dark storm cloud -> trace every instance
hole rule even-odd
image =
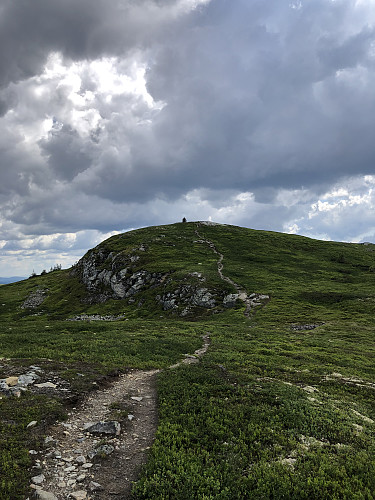
[[[39,73],[42,69],[48,54],[52,51],[62,52],[65,56],[74,60],[91,59],[107,55],[112,56],[125,54],[127,50],[145,46],[152,39],[155,29],[160,29],[159,22],[163,21],[162,9],[177,2],[144,0],[122,0],[110,2],[103,0],[65,0],[61,1],[39,0],[1,0],[0,13],[0,87],[12,81],[18,81]]]
[[[60,179],[75,180],[82,191],[113,200],[148,200],[156,194],[173,199],[190,189],[204,187],[219,189],[223,187],[254,191],[260,201],[266,188],[296,188],[310,186],[319,192],[342,175],[372,173],[375,159],[370,125],[375,108],[373,55],[371,51],[375,36],[365,16],[367,8],[352,1],[324,1],[291,3],[272,0],[268,2],[215,0],[186,18],[184,23],[170,23],[162,36],[160,26],[164,21],[159,9],[169,2],[92,2],[87,0],[59,2],[39,0],[31,4],[25,1],[7,3],[1,15],[4,56],[0,63],[0,72],[5,80],[20,78],[38,72],[48,51],[56,50],[75,60],[99,57],[103,55],[124,56],[129,49],[149,47],[148,90],[154,99],[167,103],[149,127],[129,126],[129,106],[135,104],[120,96],[114,102],[117,108],[99,102],[95,104],[108,119],[104,135],[93,130],[89,139],[66,126],[39,143],[53,171]],[[148,19],[149,12],[160,13],[159,24]],[[89,78],[82,85],[82,90],[91,87]],[[90,153],[94,141],[98,146]],[[1,71],[2,63],[8,71]]]
[[[93,167],[76,179],[82,191],[113,200],[145,201],[157,195],[174,200],[187,190],[203,187],[220,189],[224,186],[239,190],[252,190],[259,201],[270,202],[270,194],[280,188],[294,189],[308,186],[320,193],[341,176],[372,173],[375,159],[371,124],[375,106],[375,97],[372,91],[375,77],[373,47],[375,35],[366,18],[366,8],[347,1],[331,2],[327,1],[305,2],[293,10],[289,2],[271,1],[266,4],[259,2],[215,0],[177,26],[170,25],[163,38],[155,40],[147,78],[149,91],[155,100],[163,101],[167,106],[154,118],[151,127],[129,129],[126,113],[128,102],[119,97],[116,103],[119,114],[107,124],[107,142],[104,138]],[[59,148],[58,139],[48,149]]]
[[[231,2],[217,1],[210,4],[198,27],[188,27],[175,44],[164,44],[149,75],[148,88],[153,96],[168,103],[155,122],[154,131],[159,141],[174,150],[185,150],[186,156],[181,162],[196,182],[213,187],[226,184],[234,188],[255,190],[264,186],[294,188],[321,184],[325,187],[342,175],[372,173],[374,167],[375,151],[372,147],[372,121],[375,109],[375,97],[372,91],[375,76],[373,46],[375,38],[374,30],[369,28],[365,16],[360,24],[356,18],[359,9],[354,2],[302,2],[300,9],[291,9],[288,2],[270,1],[264,7],[258,2]]]
[[[44,155],[46,156],[51,171],[55,174],[55,178],[70,181],[79,173],[87,169],[90,165],[92,160],[90,150],[83,150],[83,145],[77,132],[68,125],[64,125],[59,129],[50,134],[48,139],[42,139],[39,143]],[[91,150],[95,147],[91,144]]]

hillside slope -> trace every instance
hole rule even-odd
[[[91,250],[72,268],[0,287],[0,378],[27,374],[35,364],[57,381],[57,388],[42,392],[33,386],[16,398],[7,395],[0,399],[0,467],[5,478],[0,489],[0,499],[25,497],[28,475],[24,473],[31,464],[30,447],[37,449],[50,421],[62,414],[67,398],[75,402],[111,372],[132,368],[163,369],[158,378],[159,426],[146,469],[134,489],[134,499],[188,498],[233,499],[373,499],[375,490],[375,346],[374,322],[375,304],[375,246],[318,241],[299,236],[200,222],[146,228],[112,237]],[[211,344],[200,362],[166,369],[201,347],[203,334],[210,336]],[[31,420],[39,421],[31,430],[26,427]]]
[[[90,251],[70,270],[56,271],[7,286],[1,290],[5,303],[0,314],[16,318],[37,314],[55,318],[73,317],[79,314],[154,317],[163,314],[192,318],[225,311],[229,308],[245,305],[245,294],[249,297],[253,294],[273,297],[273,301],[291,299],[305,311],[314,306],[323,306],[344,303],[349,308],[358,306],[358,300],[370,296],[375,282],[374,245],[349,244],[317,241],[302,237],[209,223],[183,223],[166,226],[157,226],[133,231],[111,237]]]

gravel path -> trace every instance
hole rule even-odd
[[[35,492],[35,498],[42,500],[103,500],[118,499],[125,500],[131,498],[132,483],[138,479],[142,465],[147,462],[147,451],[153,443],[158,422],[156,382],[156,378],[160,370],[145,371],[134,370],[122,375],[107,388],[91,393],[79,407],[72,409],[66,422],[55,425],[49,431],[49,435],[46,439],[46,448],[33,470],[33,488]],[[186,355],[182,361],[168,368],[173,369],[183,364],[197,363],[208,349],[210,341],[208,333],[203,338],[203,346],[192,355]],[[94,434],[89,425],[104,422],[111,426],[112,434]],[[117,427],[121,422],[121,430]]]

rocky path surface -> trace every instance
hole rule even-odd
[[[138,479],[142,465],[147,461],[147,451],[153,443],[158,421],[157,406],[156,377],[160,370],[145,371],[135,370],[122,375],[108,387],[91,394],[79,407],[72,409],[66,422],[51,427],[45,441],[45,451],[36,460],[32,479],[34,494],[30,497],[42,500],[95,500],[126,499],[131,498],[132,483]],[[183,364],[197,363],[207,350],[210,342],[209,333],[203,336],[203,346],[192,355],[186,354],[183,360],[168,368],[173,369]]]
[[[265,305],[269,301],[270,297],[268,295],[264,295],[255,293],[248,295],[246,290],[237,283],[230,278],[224,275],[223,270],[224,266],[223,263],[224,255],[218,251],[214,243],[203,236],[199,232],[196,228],[195,234],[199,237],[201,241],[209,246],[209,247],[219,258],[217,262],[218,273],[221,279],[231,285],[236,289],[237,293],[237,298],[243,302],[245,306],[244,315],[247,317],[249,317],[253,309],[257,307]]]

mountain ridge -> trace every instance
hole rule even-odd
[[[10,276],[12,277],[0,277],[0,284],[7,284],[16,282],[21,281],[27,279],[26,277],[14,276]]]

